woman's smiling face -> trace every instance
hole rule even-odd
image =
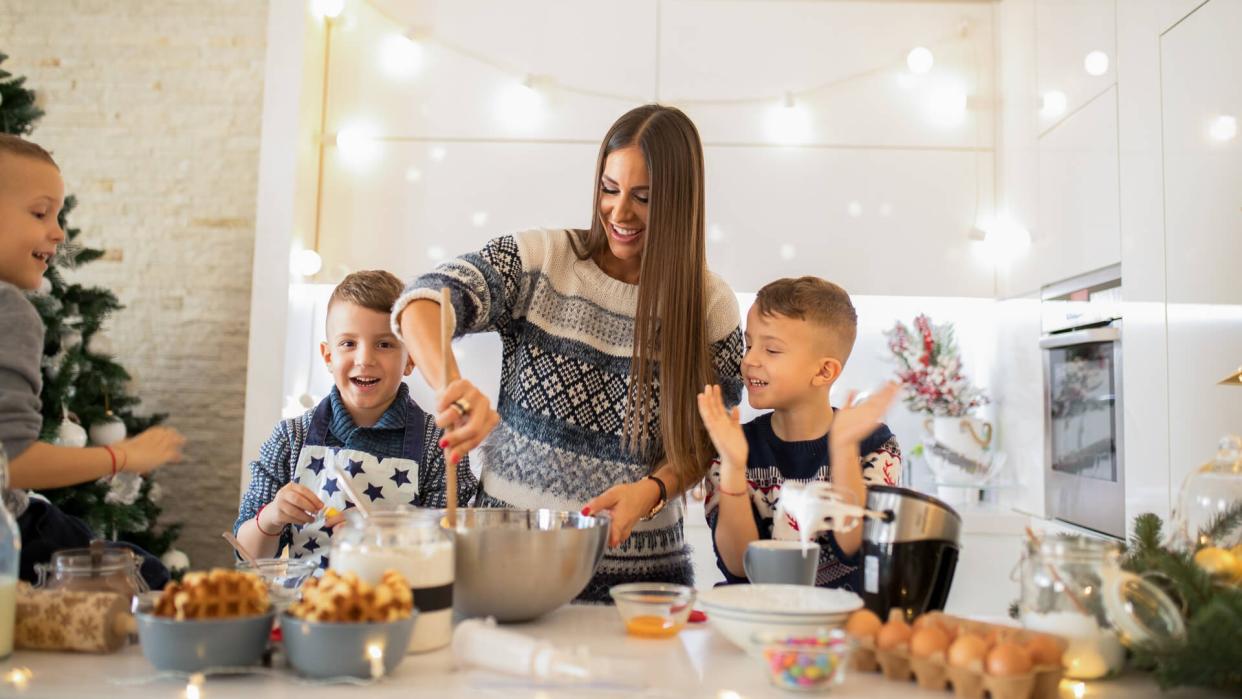
[[[643,153],[638,146],[632,145],[612,152],[606,157],[602,178],[600,182],[599,215],[607,236],[608,250],[618,263],[618,267],[633,271],[633,279],[622,279],[631,283],[637,282],[637,273],[646,238],[649,210],[650,183],[648,170]]]

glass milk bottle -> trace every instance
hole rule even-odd
[[[455,566],[453,542],[450,533],[441,528],[442,511],[403,507],[395,509],[373,509],[365,519],[355,507],[346,513],[346,522],[338,526],[334,534],[328,566],[339,573],[352,572],[368,583],[377,584],[386,570],[394,570],[403,575],[411,586],[417,616],[409,648],[410,653],[427,651],[447,646],[452,638],[452,594]]]
[[[4,503],[4,498],[0,497],[0,660],[12,654],[15,625],[16,599],[16,585],[18,577],[21,546],[20,532],[16,522]],[[0,445],[0,496],[7,491],[8,475],[8,460],[4,449]]]

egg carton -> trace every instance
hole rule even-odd
[[[902,682],[914,681],[922,689],[941,691],[951,688],[957,699],[983,699],[985,695],[995,699],[1058,699],[1064,669],[1059,665],[1039,665],[1026,674],[1004,677],[987,674],[982,667],[949,667],[944,653],[938,652],[923,658],[912,657],[907,642],[892,649],[877,649],[874,639],[857,639],[857,646],[851,660],[853,671],[868,673],[881,672],[887,680]],[[1037,635],[1050,638],[1064,650],[1065,640],[1046,634],[1037,634],[1016,628],[984,623],[940,614],[942,619],[958,628],[986,637],[999,638],[1025,643]]]

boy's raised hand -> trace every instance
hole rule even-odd
[[[699,412],[712,442],[719,455],[723,466],[735,468],[745,468],[748,456],[748,444],[740,424],[740,411],[736,406],[730,410],[726,408],[723,402],[721,388],[717,385],[707,385],[697,399]]]
[[[898,383],[890,381],[874,392],[863,403],[855,404],[857,391],[851,391],[844,405],[836,411],[830,430],[829,438],[832,446],[857,444],[873,432],[893,401],[900,387]]]
[[[125,454],[124,471],[140,474],[145,474],[168,463],[179,463],[182,458],[182,449],[186,439],[177,431],[171,428],[156,426],[148,429],[132,438],[120,442],[117,446]]]

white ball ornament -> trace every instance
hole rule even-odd
[[[86,446],[88,439],[87,431],[77,424],[72,421],[66,416],[57,428],[57,434],[53,442],[55,446],[79,448]]]
[[[174,574],[179,572],[188,570],[190,567],[190,561],[187,555],[183,552],[177,549],[169,549],[161,558],[161,562]]]
[[[92,444],[98,446],[105,446],[114,444],[123,440],[127,437],[127,431],[124,423],[109,411],[105,416],[91,425],[89,429],[89,437]]]

